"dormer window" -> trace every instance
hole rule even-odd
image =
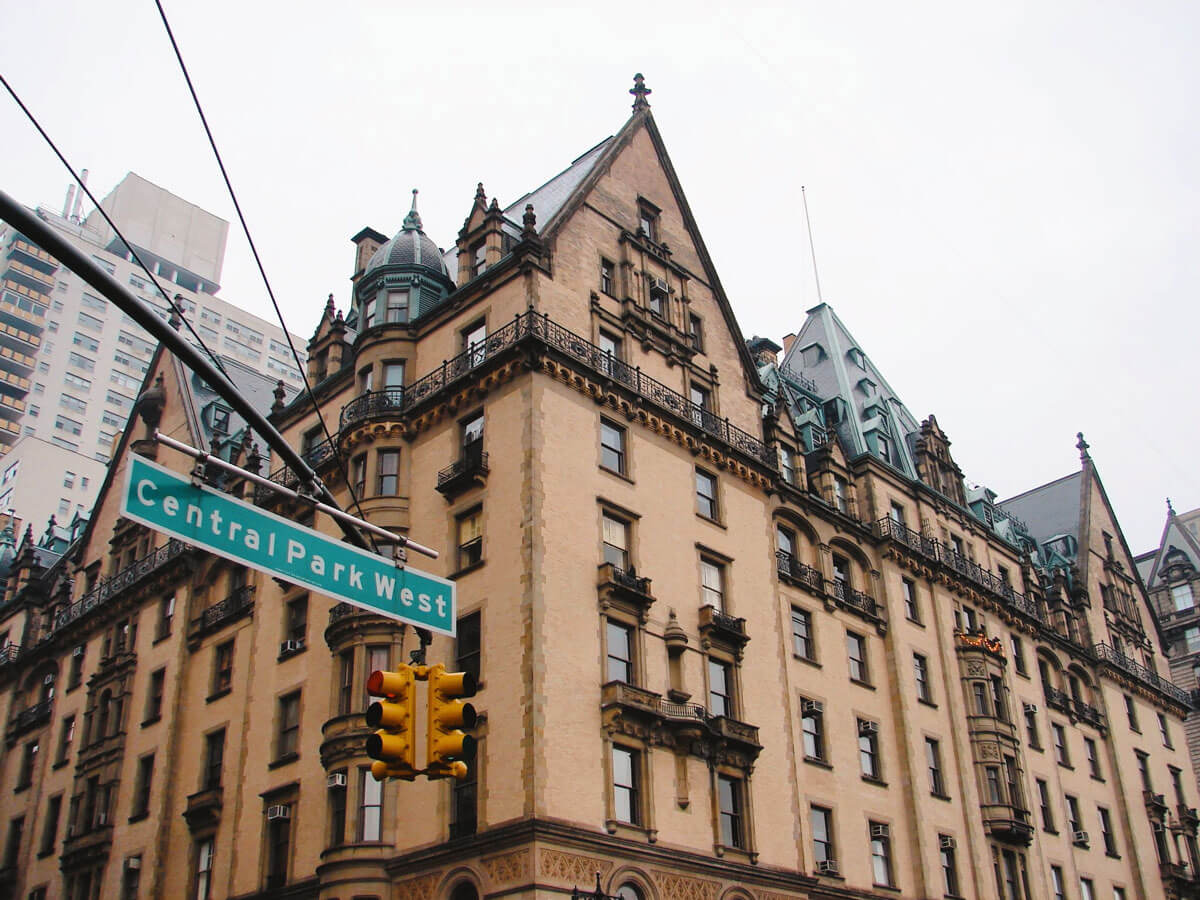
[[[659,243],[659,216],[660,212],[657,208],[645,201],[639,201],[639,232],[646,238],[654,243]]]
[[[363,301],[361,331],[365,331],[372,327],[375,323],[376,309],[376,300],[373,296]]]
[[[878,454],[881,459],[887,462],[891,463],[891,453],[890,442],[887,437],[877,436],[877,444]]]
[[[486,255],[486,242],[480,241],[471,247],[471,267],[472,277],[476,277],[483,273],[487,268]]]
[[[213,431],[224,434],[228,434],[229,430],[230,416],[230,410],[215,404],[212,410],[212,425]]]
[[[865,357],[861,350],[857,348],[851,348],[847,353],[848,358],[858,367],[865,370]]]
[[[409,321],[409,292],[405,290],[392,290],[387,292],[385,318],[386,323],[405,323]]]

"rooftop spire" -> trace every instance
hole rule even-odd
[[[413,197],[411,210],[405,218],[403,222],[403,230],[423,230],[423,224],[417,209],[417,203],[418,189],[413,189],[412,193]]]
[[[1085,440],[1082,432],[1078,432],[1076,448],[1080,451],[1080,458],[1081,462],[1085,462],[1091,458],[1088,452],[1089,445]]]
[[[633,111],[637,112],[642,109],[648,109],[650,106],[646,98],[652,91],[644,85],[644,76],[640,73],[636,73],[634,77],[634,87],[628,92],[636,97],[632,107]]]
[[[1175,517],[1175,511],[1173,507],[1171,499],[1168,496],[1166,499],[1167,508],[1169,517]]]

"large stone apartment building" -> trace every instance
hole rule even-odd
[[[546,184],[503,209],[479,188],[454,248],[443,256],[412,209],[395,237],[360,231],[350,312],[327,305],[309,345],[308,374],[335,442],[327,442],[310,404],[245,384],[347,509],[443,552],[438,560],[412,563],[457,583],[457,638],[434,637],[428,659],[479,675],[478,758],[466,781],[374,782],[364,750],[367,674],[405,661],[418,642],[412,629],[198,552],[119,516],[117,494],[131,453],[189,473],[192,461],[146,439],[150,426],[253,468],[259,458],[236,415],[213,427],[219,400],[167,353],[153,357],[153,389],[122,437],[92,519],[76,533],[24,539],[13,560],[0,617],[0,722],[5,722],[0,882],[9,897],[223,897],[396,898],[559,897],[596,886],[625,900],[928,897],[1119,900],[1197,896],[1197,790],[1182,737],[1188,697],[1162,676],[1162,642],[1086,443],[1077,472],[1005,502],[965,482],[938,422],[913,418],[831,307],[818,305],[784,347],[741,335],[637,78],[632,118]],[[332,535],[336,526],[304,505],[211,471],[212,484]]]

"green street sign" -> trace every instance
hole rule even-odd
[[[213,553],[287,581],[388,617],[454,636],[456,623],[454,582],[410,568],[399,568],[393,560],[361,550],[206,486],[197,486],[190,479],[139,456],[129,455],[121,511],[124,516]]]

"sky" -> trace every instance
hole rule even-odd
[[[358,2],[162,0],[290,331],[308,337],[330,292],[347,308],[355,232],[368,225],[389,235],[398,230],[416,187],[426,232],[442,247],[453,244],[479,183],[505,207],[622,126],[630,111],[632,74],[644,72],[652,110],[743,334],[782,339],[819,300],[800,198],[806,189],[821,291],[917,418],[935,413],[968,480],[1009,496],[1078,469],[1075,432],[1083,432],[1134,553],[1157,545],[1170,495],[1178,511],[1200,507],[1200,475],[1189,459],[1200,435],[1189,387],[1198,324],[1200,161],[1200,5],[1188,2],[860,2],[579,4]],[[5,2],[0,70],[100,198],[130,170],[232,222],[221,296],[267,319],[274,316],[153,2]],[[61,210],[70,177],[8,96],[0,95],[0,188],[25,203]]]

